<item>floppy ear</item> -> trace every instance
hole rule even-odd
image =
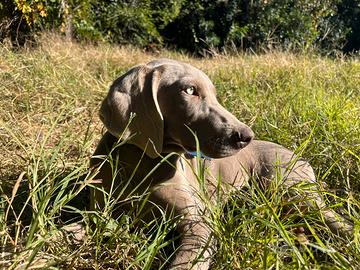
[[[110,133],[116,137],[120,137],[123,133],[123,139],[127,139],[130,135],[129,143],[133,144],[144,150],[147,155],[152,158],[156,158],[162,152],[164,128],[163,119],[157,100],[157,95],[160,78],[160,72],[155,69],[150,69],[144,65],[134,67],[125,74],[118,78],[112,85],[107,96],[102,103],[100,111],[100,118]],[[124,130],[128,124],[132,114],[135,114],[127,130]]]

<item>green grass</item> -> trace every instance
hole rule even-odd
[[[115,200],[109,201],[109,211],[91,213],[85,209],[88,202],[88,189],[96,180],[88,170],[89,159],[101,135],[103,127],[97,116],[99,105],[113,80],[133,65],[160,57],[169,57],[189,62],[206,72],[216,85],[220,102],[242,121],[250,125],[258,138],[276,142],[301,153],[313,166],[321,185],[327,185],[329,204],[341,213],[345,213],[355,224],[355,238],[351,240],[332,234],[322,221],[321,215],[316,211],[286,210],[291,203],[283,198],[287,191],[274,183],[271,190],[264,192],[253,182],[244,190],[233,195],[227,203],[208,204],[211,218],[206,221],[211,227],[219,249],[215,257],[214,269],[360,269],[359,226],[360,150],[360,61],[354,58],[327,59],[311,55],[294,55],[283,53],[270,53],[263,55],[220,56],[212,59],[197,59],[164,50],[158,55],[145,54],[140,50],[128,47],[122,48],[105,45],[93,46],[66,42],[54,36],[45,36],[39,39],[39,46],[14,52],[5,46],[0,47],[0,268],[11,269],[158,269],[166,263],[172,243],[166,236],[174,227],[174,222],[164,219],[139,228],[133,226],[137,214],[124,215],[116,221],[110,217]],[[87,238],[77,241],[67,226],[75,221],[84,223]],[[292,192],[301,192],[305,187],[294,187]],[[298,231],[300,227],[305,227],[307,236]],[[137,198],[128,198],[136,202]]]

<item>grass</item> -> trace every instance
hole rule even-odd
[[[214,259],[214,269],[360,269],[359,225],[360,150],[360,61],[355,58],[328,59],[312,55],[297,55],[275,52],[264,55],[245,55],[221,56],[211,59],[197,59],[178,53],[163,50],[157,55],[147,54],[138,49],[105,45],[93,46],[66,42],[55,36],[47,35],[39,38],[37,47],[15,51],[0,45],[0,205],[0,269],[164,269],[172,244],[169,234],[174,228],[174,221],[164,219],[139,228],[132,225],[136,218],[135,214],[124,215],[117,220],[111,218],[111,210],[93,213],[86,209],[88,201],[88,189],[96,180],[88,170],[89,159],[101,135],[103,127],[97,116],[99,105],[113,80],[133,65],[160,57],[168,57],[189,62],[206,72],[216,85],[220,102],[242,121],[250,125],[258,138],[276,142],[301,153],[313,166],[319,180],[330,190],[326,195],[329,204],[354,222],[356,230],[354,240],[332,234],[316,211],[286,210],[291,203],[283,199],[286,192],[275,182],[269,191],[263,192],[254,181],[244,190],[233,195],[229,201],[214,205],[208,204],[211,217],[207,222],[211,227],[219,249]],[[75,222],[83,222],[86,233],[85,239],[77,239],[78,235],[69,226]],[[304,187],[294,187],[292,192],[301,192]],[[113,199],[109,204],[109,210],[115,203]],[[307,235],[298,230],[304,227]],[[136,202],[137,198],[128,198]]]

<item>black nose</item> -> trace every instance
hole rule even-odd
[[[241,132],[235,131],[231,134],[230,139],[231,144],[235,146],[235,147],[239,149],[243,148],[249,144],[253,138],[254,136],[253,132],[250,130],[248,131],[246,130]]]

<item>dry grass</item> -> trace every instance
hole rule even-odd
[[[341,190],[342,200],[336,200],[347,207],[347,213],[359,228],[358,201],[360,166],[360,65],[359,59],[328,59],[310,55],[295,55],[276,52],[263,55],[220,55],[211,59],[197,59],[183,54],[166,51],[161,51],[155,54],[147,54],[136,48],[72,43],[53,35],[40,36],[36,47],[13,51],[5,46],[0,46],[0,175],[0,255],[0,268],[19,269],[37,269],[49,267],[65,269],[150,269],[152,265],[162,265],[165,261],[164,252],[154,247],[154,243],[164,243],[164,237],[171,228],[165,221],[160,229],[152,229],[150,235],[141,231],[134,233],[131,229],[131,219],[126,216],[109,227],[109,220],[98,213],[101,218],[95,230],[89,226],[89,214],[83,209],[87,203],[86,188],[92,180],[91,175],[86,176],[89,159],[101,135],[102,125],[97,116],[99,105],[113,80],[133,65],[161,57],[167,57],[189,62],[209,75],[218,89],[219,98],[225,106],[241,120],[251,125],[258,138],[274,141],[295,150],[307,141],[303,155],[311,161],[319,178],[331,187]],[[351,241],[331,235],[326,228],[317,229],[325,239],[321,242],[313,240],[321,249],[308,246],[300,248],[303,258],[297,255],[296,239],[282,250],[278,250],[284,240],[279,232],[269,211],[263,208],[264,198],[280,213],[281,209],[271,193],[262,198],[256,190],[241,195],[228,204],[234,206],[227,217],[215,216],[214,233],[219,241],[220,250],[217,256],[216,269],[272,268],[293,269],[332,267],[342,269],[359,267],[359,243],[357,238]],[[86,240],[75,244],[67,232],[58,239],[59,234],[65,225],[62,217],[66,211],[71,211],[69,199],[79,198],[74,205],[80,209],[80,216],[88,231]],[[290,219],[296,225],[296,217],[280,220],[288,225]],[[310,214],[308,220],[314,220],[314,214]],[[62,189],[71,190],[62,194]]]

